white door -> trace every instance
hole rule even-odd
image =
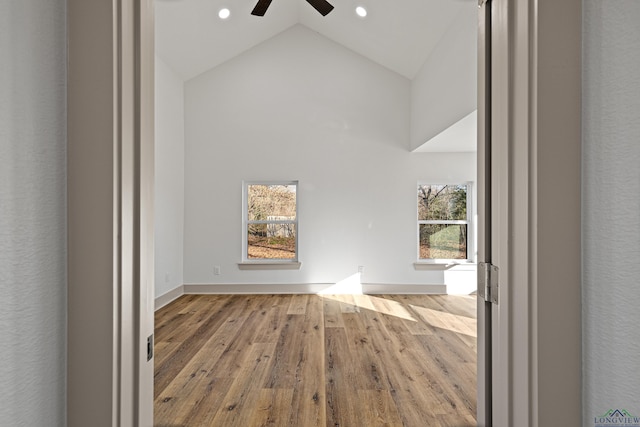
[[[509,193],[508,98],[509,82],[506,0],[479,0],[478,65],[478,237],[479,241],[478,250],[478,405],[477,417],[479,426],[508,426],[509,415],[508,370],[509,363],[508,354],[507,288],[500,279],[507,276],[508,258],[508,232],[509,222],[508,199]]]

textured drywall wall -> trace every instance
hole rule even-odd
[[[66,4],[64,0],[0,1],[0,154],[0,290],[2,298],[0,317],[0,424],[4,426],[65,426],[66,270],[65,168],[66,162],[66,126],[65,107],[66,85]]]
[[[583,346],[584,415],[585,425],[594,426],[594,418],[604,414],[610,409],[625,409],[632,415],[640,416],[640,262],[640,132],[640,2],[636,0],[586,0],[584,4],[583,63],[583,129],[584,133],[583,162]]]
[[[474,2],[467,2],[451,25],[412,82],[411,95],[411,125],[410,150],[415,149],[468,115],[477,108],[477,7]]]
[[[301,26],[296,26],[224,64],[187,82],[185,86],[185,283],[265,283],[337,283],[356,274],[360,265],[366,267],[361,282],[385,284],[443,284],[443,270],[415,270],[413,264],[417,257],[416,186],[419,181],[441,183],[474,181],[476,173],[475,153],[454,153],[413,154],[408,151],[410,81]],[[237,264],[241,259],[241,193],[243,180],[299,180],[299,258],[302,263],[301,270],[240,271]],[[214,265],[221,266],[221,275],[214,275]]]
[[[183,81],[166,63],[156,56],[155,103],[155,125],[155,297],[160,296],[182,285],[183,280],[184,182],[184,100]]]

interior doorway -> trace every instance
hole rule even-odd
[[[515,3],[517,13],[506,16],[517,19],[519,31],[508,31],[521,60],[511,76],[519,94],[513,97],[518,138],[511,140],[519,156],[512,183],[514,194],[526,196],[522,205],[525,212],[514,224],[514,251],[521,255],[512,284],[513,313],[526,314],[512,318],[514,335],[522,339],[521,345],[506,350],[504,372],[525,372],[529,375],[509,379],[513,393],[503,397],[512,403],[508,407],[510,419],[532,419],[540,424],[579,425],[581,417],[580,394],[580,210],[575,207],[580,205],[580,55],[581,1],[575,0],[552,5],[540,3],[534,12],[525,1]],[[131,76],[120,74],[130,63],[121,64],[114,33],[130,54],[137,45],[134,36],[146,33],[132,30],[139,27],[121,19],[119,4],[133,8],[132,3],[122,2],[104,7],[76,0],[67,2],[69,31],[69,83],[68,96],[69,134],[68,155],[69,231],[68,416],[70,425],[122,423],[141,426],[147,423],[134,421],[136,413],[145,415],[147,401],[139,396],[136,385],[118,381],[130,367],[146,363],[136,359],[135,354],[146,355],[147,343],[135,322],[129,324],[117,295],[121,292],[137,292],[139,283],[121,283],[119,260],[135,261],[135,253],[116,254],[111,251],[121,242],[114,238],[120,231],[111,214],[121,212],[114,186],[120,173],[113,151],[120,142],[129,148],[129,129],[124,129],[125,139],[114,124],[122,118],[135,122],[133,111],[113,103],[124,93],[126,100],[135,99]],[[129,354],[120,343],[131,343],[136,350]],[[138,303],[152,303],[153,296],[144,295]],[[144,374],[137,386],[152,382]],[[563,236],[564,246],[556,245],[558,237]],[[119,87],[116,81],[128,83]],[[146,308],[137,306],[136,313]],[[536,248],[535,255],[527,251]]]
[[[156,271],[156,275],[160,274],[161,281],[164,278],[166,278],[166,273]],[[429,154],[415,154],[418,156],[426,156]],[[222,270],[223,271],[225,271],[225,267],[223,265]],[[473,60],[473,63],[475,63],[475,57]],[[425,149],[424,151],[429,151]],[[475,11],[475,7],[474,5],[474,9]],[[474,165],[473,167],[475,167]],[[475,180],[475,177],[474,178]],[[227,186],[228,188],[228,185]]]

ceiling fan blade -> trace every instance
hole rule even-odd
[[[315,8],[318,12],[324,16],[331,12],[334,8],[330,3],[325,0],[307,0],[308,3]]]
[[[252,11],[251,14],[257,16],[264,16],[266,12],[272,1],[273,0],[258,0],[257,4],[256,5]]]

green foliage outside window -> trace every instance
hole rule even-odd
[[[467,217],[467,185],[419,185],[417,194],[418,200],[419,244],[419,259],[467,259],[467,236],[468,232]]]

